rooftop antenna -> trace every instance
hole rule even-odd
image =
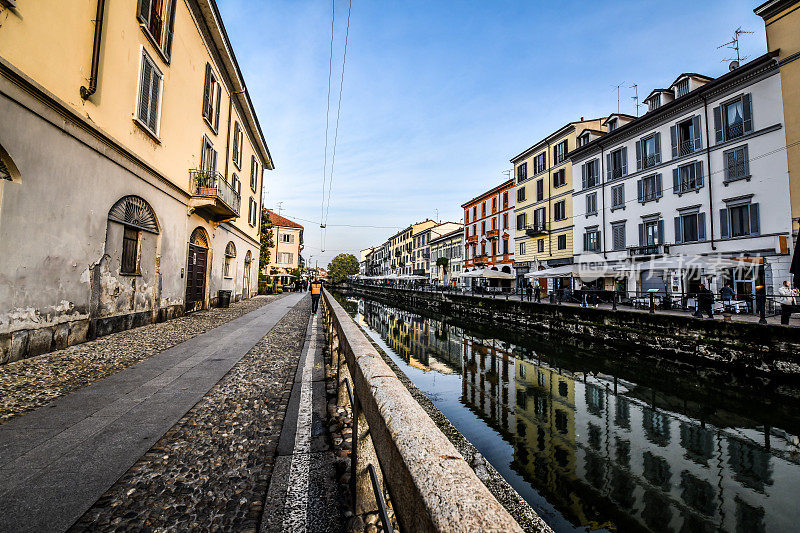
[[[748,59],[748,57],[740,55],[739,37],[743,34],[751,34],[755,32],[743,30],[740,25],[734,32],[733,39],[717,47],[719,49],[724,47],[736,51],[736,58],[727,58],[720,60],[724,62],[729,61],[729,70],[733,70],[739,67],[741,61]]]
[[[638,84],[634,84],[629,88],[633,88],[635,92],[635,95],[631,98],[634,100],[636,117],[638,117],[638,111],[640,106],[644,104],[639,104],[638,89]]]
[[[282,210],[282,206],[283,202],[282,201],[278,201],[280,202],[277,202],[278,210],[278,214],[281,215]]]
[[[621,83],[615,86],[617,93],[617,102],[618,106],[617,113],[618,115],[620,112],[620,89],[624,84],[624,82],[621,82]]]
[[[435,219],[438,223],[439,219],[439,210],[437,209],[435,209],[436,215]]]

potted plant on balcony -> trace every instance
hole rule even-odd
[[[215,171],[206,169],[198,169],[196,173],[197,194],[204,196],[216,196],[217,192],[215,176]]]

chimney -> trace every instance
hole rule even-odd
[[[584,122],[584,118],[582,115],[580,118],[581,123],[583,120]]]

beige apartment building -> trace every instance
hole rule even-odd
[[[388,239],[390,258],[390,267],[389,274],[400,275],[411,275],[413,270],[413,238],[423,231],[430,228],[434,227],[437,223],[432,220],[426,219],[427,220],[410,225]]]
[[[272,226],[272,238],[273,246],[269,252],[269,264],[262,267],[265,274],[269,279],[272,285],[285,285],[293,282],[290,275],[293,270],[300,268],[301,255],[303,248],[303,226],[267,209],[266,212],[270,219]]]
[[[216,4],[213,0],[37,1],[0,2],[0,217],[0,360],[7,361],[38,354],[118,330],[165,319],[215,304],[219,290],[231,291],[234,299],[251,297],[257,290],[262,171],[274,165]]]

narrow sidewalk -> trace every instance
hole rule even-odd
[[[179,420],[303,298],[301,294],[292,294],[162,352],[128,368],[34,411],[11,420],[0,427],[0,531],[65,531],[112,485]]]

